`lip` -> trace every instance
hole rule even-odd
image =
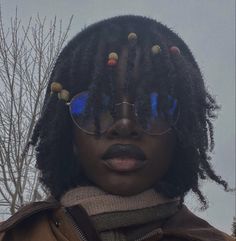
[[[139,160],[134,158],[126,157],[121,157],[119,158],[114,158],[103,160],[104,165],[106,165],[110,170],[121,173],[133,172],[143,168],[146,166],[147,162],[147,160]]]
[[[147,159],[145,153],[138,146],[131,144],[115,144],[111,146],[107,150],[102,157],[103,163],[111,170],[118,172],[132,172],[142,168],[147,164]]]
[[[134,158],[138,160],[145,160],[147,159],[145,154],[138,146],[131,144],[113,144],[115,145],[111,145],[103,155],[102,158],[104,160],[114,158],[127,157]]]

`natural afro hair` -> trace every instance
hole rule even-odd
[[[187,192],[191,190],[197,195],[205,208],[207,204],[205,198],[199,188],[199,181],[208,178],[223,186],[226,191],[229,185],[214,173],[210,161],[210,154],[214,147],[213,126],[212,121],[216,116],[216,112],[219,108],[215,100],[209,93],[205,86],[201,72],[189,48],[177,34],[161,23],[149,18],[140,16],[127,15],[110,18],[96,23],[84,29],[69,42],[60,55],[51,74],[41,115],[35,127],[31,143],[37,146],[37,166],[42,175],[41,180],[55,198],[60,198],[65,191],[78,185],[86,185],[86,178],[82,172],[78,161],[74,156],[72,148],[72,122],[68,108],[63,100],[59,100],[56,94],[50,94],[50,86],[52,82],[59,82],[72,96],[84,90],[89,90],[90,96],[90,105],[96,106],[95,117],[99,113],[100,95],[103,92],[107,93],[111,101],[111,111],[114,103],[114,68],[107,66],[107,57],[110,52],[115,52],[119,53],[125,45],[128,49],[128,54],[126,80],[126,86],[125,90],[132,94],[135,84],[132,78],[135,57],[137,48],[140,49],[142,57],[139,64],[140,80],[137,97],[142,104],[144,113],[147,108],[147,88],[158,87],[160,94],[160,98],[170,94],[177,99],[181,110],[178,122],[173,128],[178,140],[176,147],[175,159],[164,178],[155,186],[156,190],[169,197],[175,197],[179,196],[183,199]],[[128,43],[127,37],[130,32],[135,32],[139,39],[133,44]],[[160,46],[161,52],[157,55],[152,55],[150,49],[155,43]],[[180,50],[181,54],[172,54],[170,50],[171,46],[177,46]],[[99,123],[97,123],[97,133],[99,136]],[[145,120],[145,113],[142,118]]]

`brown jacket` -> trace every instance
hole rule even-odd
[[[88,216],[82,207],[75,207],[68,210],[61,206],[58,202],[52,201],[44,201],[42,202],[36,202],[24,207],[17,213],[0,225],[0,241],[100,241],[99,237]],[[211,226],[205,221],[199,218],[189,211],[184,205],[174,216],[170,218],[159,228],[139,239],[141,241],[156,241],[160,240],[165,241],[233,241],[233,238],[217,230]]]

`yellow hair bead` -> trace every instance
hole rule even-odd
[[[153,55],[156,55],[160,53],[161,51],[161,49],[159,45],[155,45],[153,46],[152,46],[151,50]]]
[[[118,54],[114,52],[111,52],[109,55],[108,59],[112,59],[118,61]]]
[[[70,95],[69,91],[68,91],[64,89],[62,89],[58,94],[58,98],[65,101],[65,102],[69,101]]]
[[[129,41],[133,41],[137,40],[137,34],[133,32],[131,32],[130,34],[129,32],[128,39]]]
[[[61,84],[57,82],[52,82],[51,85],[51,92],[55,92],[56,93],[60,92],[63,88]]]

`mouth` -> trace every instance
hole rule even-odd
[[[134,145],[129,144],[123,145],[119,144],[115,144],[110,147],[105,153],[102,157],[103,161],[103,162],[110,170],[118,172],[132,172],[142,168],[147,164],[147,159],[143,151],[138,147]]]

